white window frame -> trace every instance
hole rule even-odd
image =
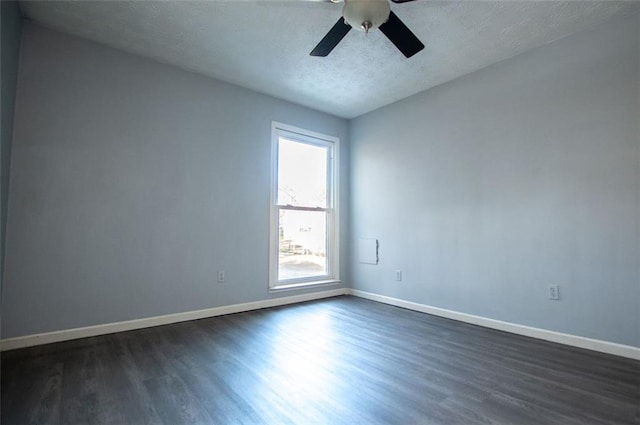
[[[270,218],[269,279],[269,291],[276,291],[321,285],[336,284],[340,282],[339,271],[339,248],[340,244],[339,237],[339,138],[319,133],[277,122],[272,122],[271,170]],[[279,262],[279,213],[280,209],[291,210],[327,211],[327,274],[319,276],[306,277],[281,280],[278,279]],[[278,185],[278,149],[280,137],[294,141],[328,148],[329,154],[327,169],[328,186],[326,208],[311,209],[302,207],[284,206],[277,205]]]

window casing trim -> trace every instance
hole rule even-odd
[[[276,291],[287,290],[340,283],[339,245],[339,216],[339,138],[273,121],[272,126],[270,201],[269,254],[269,291]],[[279,238],[278,227],[279,213],[280,209],[311,211],[327,211],[327,273],[322,275],[282,280],[278,280]],[[280,137],[294,141],[328,148],[329,154],[327,166],[328,170],[327,177],[330,181],[327,192],[327,208],[284,205],[278,205],[278,145]]]

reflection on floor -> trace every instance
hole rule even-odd
[[[370,424],[638,424],[640,420],[640,362],[634,361],[495,331],[352,297],[339,297],[320,301],[224,316],[7,352],[2,354],[2,400],[1,421],[3,425],[46,424]]]

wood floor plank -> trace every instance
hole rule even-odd
[[[43,424],[257,424],[485,424],[640,425],[640,362],[487,329],[353,297],[336,298],[217,317],[6,352],[1,357],[1,423],[8,425]]]

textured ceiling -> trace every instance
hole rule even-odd
[[[639,12],[639,1],[455,1],[420,0],[410,3],[391,5],[392,9],[425,44],[427,48],[408,60],[377,30],[367,34],[352,30],[327,58],[310,57],[309,53],[341,15],[342,4],[298,0],[210,1],[139,1],[22,1],[21,6],[25,17],[43,25],[124,50],[346,118],[352,118],[509,57],[581,30],[585,30],[614,17]]]

